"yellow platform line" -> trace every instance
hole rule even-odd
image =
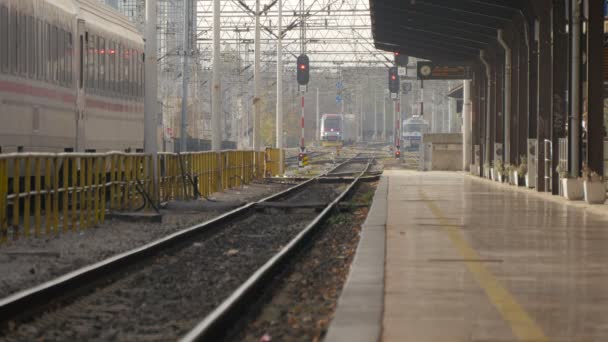
[[[424,192],[420,190],[420,195],[428,207],[439,222],[464,260],[469,260],[465,264],[492,303],[498,310],[504,319],[509,323],[514,334],[520,341],[533,342],[550,341],[543,331],[517,300],[483,264],[475,261],[481,259],[478,253],[469,244],[455,225],[451,224],[436,203],[428,198]]]

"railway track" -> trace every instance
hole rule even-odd
[[[372,158],[357,156],[324,175],[312,179],[273,196],[244,206],[205,223],[195,226],[152,243],[73,272],[56,279],[0,300],[0,319],[3,323],[1,334],[4,340],[174,340],[183,335],[185,341],[218,335],[217,327],[225,323],[263,282],[276,272],[280,264],[293,254],[370,167]],[[355,178],[346,182],[326,181],[348,164],[352,173],[356,172],[353,165],[358,165],[359,171]]]

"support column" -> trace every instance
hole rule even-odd
[[[570,115],[571,119],[569,125],[569,134],[570,148],[569,163],[570,175],[577,178],[580,174],[580,142],[581,136],[580,132],[581,128],[581,39],[581,15],[579,2],[575,0],[570,0],[571,8],[571,19],[570,28],[571,46],[570,93]]]
[[[504,161],[505,144],[504,133],[504,125],[505,121],[504,110],[504,95],[505,91],[504,82],[504,73],[505,69],[503,53],[497,53],[496,55],[494,71],[495,78],[494,87],[494,112],[493,116],[494,120],[494,137],[493,142],[496,144],[501,144],[502,148],[498,149],[495,145],[492,151],[493,151],[493,158],[499,159]]]
[[[519,67],[520,79],[518,92],[519,112],[518,141],[519,148],[518,163],[520,163],[522,157],[528,157],[528,151],[527,142],[529,130],[529,113],[530,107],[529,103],[530,95],[530,75],[529,71],[530,61],[530,50],[529,27],[525,17],[522,20],[522,27],[520,39],[521,41],[520,58]]]
[[[510,143],[509,147],[510,149],[509,160],[512,165],[519,165],[520,162],[519,157],[520,153],[518,137],[520,126],[519,106],[520,100],[518,93],[520,86],[520,46],[521,42],[519,38],[519,32],[516,31],[511,33],[513,38],[511,46],[512,46],[511,56],[512,55],[511,88],[510,127]],[[513,28],[517,29],[520,25],[518,20]]]
[[[504,35],[502,30],[498,30],[498,40],[504,50],[505,61],[504,68],[504,126],[504,149],[505,163],[510,165],[511,161],[511,111],[512,99],[511,95],[512,85],[512,50],[505,40]]]
[[[538,98],[538,90],[537,86],[538,82],[538,41],[536,35],[538,31],[538,27],[535,23],[535,19],[531,19],[529,26],[530,39],[529,72],[529,82],[528,121],[528,139],[536,139],[538,136],[537,128]],[[536,187],[538,176],[537,162],[533,164],[528,152],[528,169],[530,174],[530,182],[532,186]],[[539,146],[535,150],[537,161],[539,154],[538,155]]]
[[[561,152],[559,140],[566,137],[566,99],[568,86],[567,81],[567,74],[563,71],[568,70],[567,58],[568,48],[565,13],[566,9],[564,0],[553,0],[553,66],[552,70],[553,76],[552,137],[553,154],[552,159],[553,172],[551,181],[553,194],[559,194],[559,174],[555,170],[559,164],[559,157]]]
[[[471,123],[472,110],[471,95],[471,81],[465,80],[463,83],[463,123],[462,127],[463,139],[463,171],[467,171],[470,169],[471,161],[471,154],[472,150],[471,143],[472,128]]]
[[[477,65],[473,74],[473,79],[471,83],[471,104],[472,102],[471,111],[471,146],[469,151],[470,153],[471,163],[475,164],[476,159],[475,150],[475,145],[480,145],[481,143],[479,132],[479,128],[481,124],[481,117],[480,113],[481,109],[481,101],[480,90],[482,86],[481,80],[483,74],[479,65]]]
[[[604,138],[605,134],[603,106],[603,71],[604,66],[603,51],[603,1],[593,0],[585,0],[588,13],[586,15],[588,20],[587,43],[587,95],[588,135],[586,154],[586,159],[590,169],[602,176],[604,175]]]
[[[552,43],[551,39],[552,27],[551,9],[548,6],[539,17],[539,44],[538,67],[538,113],[537,139],[538,143],[538,161],[537,166],[538,170],[537,189],[540,192],[549,191],[550,183],[548,177],[552,170],[547,168],[545,159],[549,157],[545,153],[551,151],[545,151],[545,141],[551,139],[552,115],[552,104],[553,86],[552,73],[553,69],[552,64]]]

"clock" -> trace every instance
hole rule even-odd
[[[425,76],[430,76],[432,71],[430,66],[428,65],[422,65],[420,69],[420,73],[421,75],[427,77]]]

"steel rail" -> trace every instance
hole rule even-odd
[[[129,266],[179,244],[194,236],[201,234],[213,234],[221,224],[237,217],[245,214],[257,204],[263,202],[267,202],[279,199],[308,185],[327,175],[329,171],[280,192],[247,204],[202,223],[184,229],[144,245],[113,256],[87,266],[78,269],[38,285],[0,299],[0,324],[5,324],[11,320],[21,320],[34,315],[58,300],[75,296],[71,294],[81,290],[86,289],[103,279],[106,279]],[[343,163],[334,168],[340,167]]]
[[[235,322],[242,318],[239,314],[248,303],[253,301],[270,278],[281,270],[281,266],[285,264],[291,256],[295,255],[312,237],[321,224],[342,199],[348,195],[366,172],[368,172],[374,157],[370,157],[366,166],[340,195],[333,201],[305,228],[283,248],[262,266],[253,273],[245,282],[189,332],[181,338],[179,342],[206,341],[220,340],[233,327]]]

